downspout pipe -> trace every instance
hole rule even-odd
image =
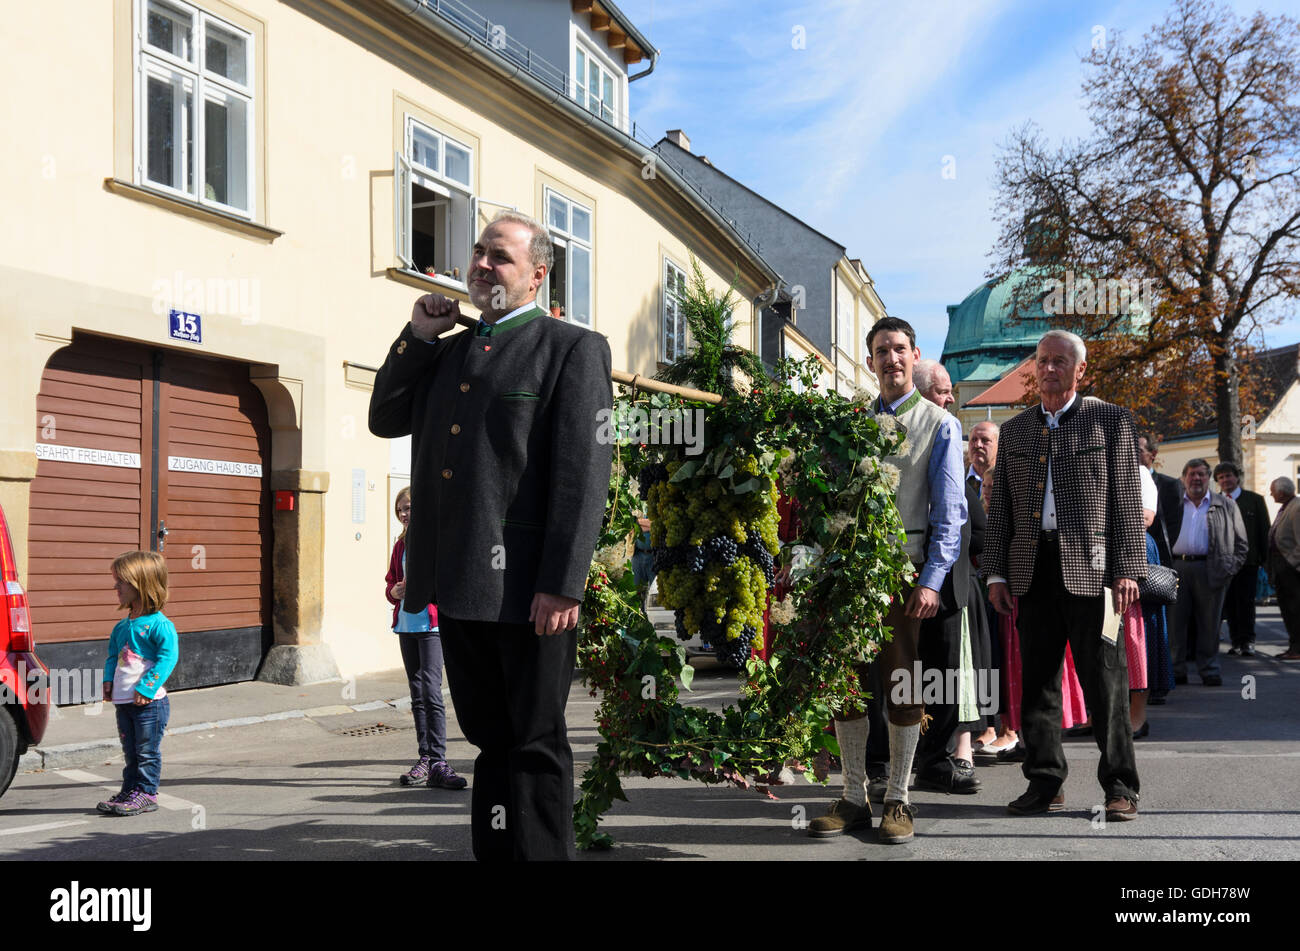
[[[641,72],[634,75],[629,73],[627,80],[629,84],[634,81],[642,79],[653,73],[659,56],[659,51],[655,49],[651,51],[651,61],[648,68]]]

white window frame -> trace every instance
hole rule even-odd
[[[688,280],[686,269],[665,255],[662,259],[662,266],[660,270],[662,285],[659,332],[660,346],[660,360],[665,363],[671,363],[687,352],[688,344],[688,332],[685,319],[681,311],[679,294],[671,287],[673,277],[677,277],[681,288],[686,289]],[[668,353],[668,338],[667,329],[670,318],[670,308],[675,331],[676,350],[672,353]],[[670,274],[670,269],[676,272],[676,276]]]
[[[594,325],[594,239],[595,225],[593,209],[548,186],[543,191],[543,207],[541,219],[547,227],[556,250],[564,254],[566,282],[564,306],[565,320],[591,330]],[[590,297],[587,303],[588,317],[585,322],[575,319],[575,310],[573,298],[574,254],[575,250],[586,250],[588,263],[587,285]],[[585,239],[575,236],[570,227],[559,228],[552,224],[550,218],[550,206],[552,199],[564,202],[567,207],[566,224],[571,225],[573,212],[575,208],[586,212],[590,221],[589,237]],[[551,299],[552,274],[548,272],[542,289],[548,307]]]
[[[256,47],[253,33],[183,0],[165,0],[167,4],[190,14],[192,26],[193,63],[146,43],[149,0],[134,0],[133,13],[134,185],[252,220],[257,214],[256,193]],[[148,143],[148,79],[150,75],[160,78],[180,79],[191,92],[191,119],[194,125],[192,155],[185,150],[183,135],[176,144],[179,155],[179,181],[185,181],[187,167],[193,163],[193,191],[150,180],[147,171]],[[231,205],[206,196],[204,102],[219,98],[244,103],[246,150],[244,176],[247,208]],[[209,23],[244,39],[246,46],[246,77],[242,84],[206,70],[206,37]]]
[[[477,237],[478,199],[474,190],[475,148],[408,113],[403,114],[403,149],[394,153],[394,253],[404,269],[416,273],[413,255],[413,215],[417,206],[413,205],[413,185],[417,184],[446,201],[465,200],[465,234],[456,237],[452,217],[449,213],[445,220],[445,233],[439,237],[446,251],[446,261],[450,268],[460,267],[460,279],[441,274],[420,274],[425,278],[461,291],[467,290],[470,250]],[[413,161],[413,146],[417,129],[438,139],[438,169]],[[445,172],[448,143],[468,154],[468,182],[462,182],[449,177]]]
[[[596,43],[585,35],[575,22],[570,23],[571,36],[569,69],[570,73],[570,97],[585,109],[621,129],[626,130],[628,126],[627,116],[629,111],[623,105],[628,101],[627,78],[626,74],[609,55],[599,48]],[[609,116],[603,115],[604,109],[592,110],[589,97],[589,68],[593,61],[599,70],[611,78],[613,102],[606,102],[601,96],[597,101],[611,112]],[[583,68],[579,76],[579,52],[583,55]]]
[[[855,345],[854,320],[854,312],[852,297],[846,303],[837,292],[837,304],[836,308],[837,326],[837,347],[856,364],[857,356]]]

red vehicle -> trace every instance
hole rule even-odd
[[[3,509],[0,509],[0,584],[5,603],[0,612],[0,794],[7,790],[16,773],[19,757],[43,738],[49,720],[49,671],[35,654],[28,601],[25,591],[18,579],[17,568]]]

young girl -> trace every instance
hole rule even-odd
[[[386,598],[394,605],[393,629],[399,636],[400,649],[408,679],[418,743],[419,760],[399,778],[402,785],[409,786],[424,784],[430,787],[458,790],[467,787],[467,780],[457,775],[445,759],[446,731],[445,710],[442,697],[443,656],[435,606],[431,605],[419,612],[409,614],[401,606],[405,593],[405,534],[409,524],[411,504],[409,486],[399,490],[395,503],[395,513],[404,529],[395,544],[386,578]]]
[[[174,624],[160,612],[167,600],[167,571],[163,557],[154,552],[138,551],[125,553],[114,560],[111,569],[120,608],[128,609],[128,617],[118,622],[112,632],[104,671],[103,698],[115,704],[117,723],[125,760],[121,792],[96,805],[100,813],[129,816],[157,810],[157,794],[161,771],[160,743],[169,718],[169,700],[163,685],[178,661],[178,636]]]

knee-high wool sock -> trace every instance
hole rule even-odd
[[[920,733],[920,725],[902,726],[890,722],[888,726],[890,749],[891,753],[886,801],[908,802],[908,782]]]
[[[863,806],[867,801],[866,784],[867,780],[865,759],[869,728],[869,721],[867,716],[849,721],[835,720],[835,732],[840,747],[844,785],[843,798],[854,805]]]

